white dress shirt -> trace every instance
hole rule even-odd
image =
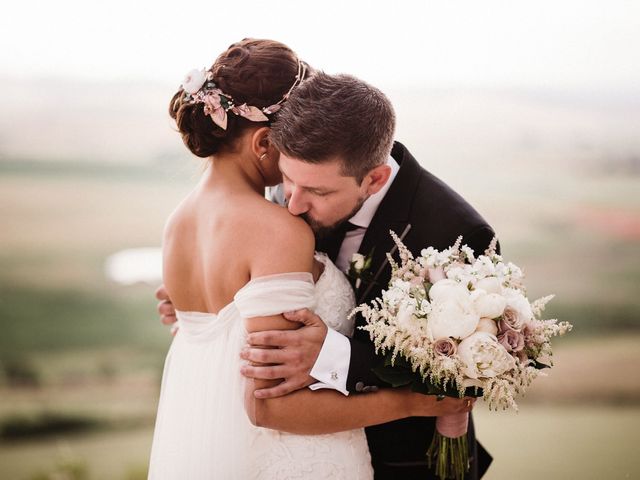
[[[324,388],[334,389],[348,396],[346,385],[351,353],[349,339],[341,334],[329,328],[324,342],[315,364],[309,374],[318,381],[308,387],[314,390]],[[399,164],[390,156],[386,163],[391,167],[391,175],[381,190],[367,199],[355,215],[349,219],[350,223],[359,227],[346,233],[345,238],[342,243],[335,263],[338,268],[345,273],[348,269],[353,254],[358,252],[366,232],[379,206],[389,189],[399,170]]]

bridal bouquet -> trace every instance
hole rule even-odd
[[[380,378],[395,387],[409,385],[416,391],[441,396],[482,396],[491,409],[517,408],[515,396],[522,394],[543,369],[552,366],[551,337],[569,332],[572,327],[568,322],[540,319],[541,314],[552,295],[530,302],[526,296],[521,269],[512,263],[506,263],[496,252],[495,238],[484,254],[476,257],[472,249],[461,245],[462,237],[450,248],[440,251],[431,248],[423,249],[416,259],[395,234],[391,232],[400,256],[400,265],[387,253],[392,269],[392,276],[387,290],[370,304],[357,306],[352,315],[360,312],[367,324],[359,328],[368,331],[378,353],[385,354],[385,365],[374,370]],[[466,437],[468,413],[437,418],[435,435],[427,455],[440,477],[461,479],[468,468]]]

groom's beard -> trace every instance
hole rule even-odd
[[[337,227],[347,221],[359,211],[368,197],[368,195],[358,200],[358,202],[350,212],[334,223],[328,226],[323,225],[313,218],[307,213],[300,214],[300,217],[304,219],[312,229],[317,240],[325,238],[331,234]]]

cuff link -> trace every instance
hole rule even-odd
[[[330,375],[332,380],[335,381],[339,380],[338,379],[338,373],[336,371],[332,371]]]
[[[367,386],[362,382],[360,381],[355,384],[355,390],[356,392],[367,393],[377,392],[379,388],[375,385],[371,386]]]

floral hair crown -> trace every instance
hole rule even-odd
[[[277,103],[263,108],[252,106],[245,104],[237,105],[232,96],[221,91],[213,80],[213,73],[208,69],[199,70],[195,69],[190,71],[183,80],[181,87],[185,92],[184,100],[191,104],[204,103],[204,113],[212,118],[213,122],[225,131],[227,127],[227,112],[230,111],[234,114],[255,122],[269,121],[268,115],[274,113],[280,109],[283,102],[287,100],[293,89],[301,83],[306,73],[306,65],[298,59],[298,71],[291,87]]]

